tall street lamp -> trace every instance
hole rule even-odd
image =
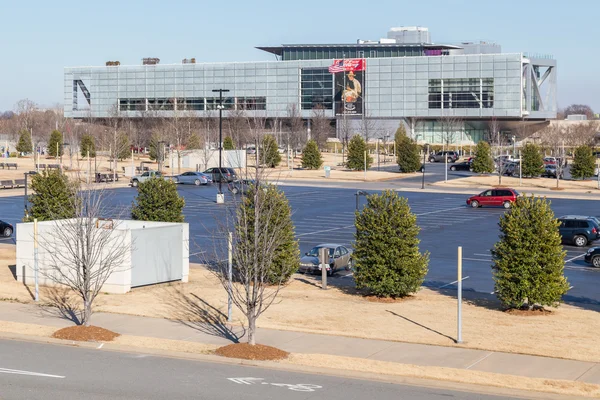
[[[425,171],[426,159],[427,151],[425,150],[428,146],[427,142],[426,144],[425,142],[423,145],[423,163],[421,168],[422,172],[422,187],[420,188],[424,189],[425,185]]]
[[[223,93],[230,91],[227,89],[213,89],[212,92],[219,92],[219,103],[218,107],[219,113],[219,190],[217,198],[217,203],[223,202],[222,191],[222,181],[223,177],[222,170],[222,141],[223,143],[222,134],[222,113],[223,107]]]

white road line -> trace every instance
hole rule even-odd
[[[493,354],[495,353],[491,352],[490,353],[481,358],[472,364],[467,367],[466,368],[466,369],[470,369],[471,368],[477,364],[481,362]]]
[[[27,375],[29,376],[46,377],[63,379],[66,377],[64,376],[52,375],[27,371],[17,370],[12,369],[0,368],[0,373],[12,374]]]
[[[334,228],[318,231],[310,232],[297,235],[297,237],[309,235],[313,235],[315,234],[327,232],[334,231],[342,229],[347,229],[355,226],[353,225],[347,225],[349,226],[337,227],[339,228]]]
[[[440,289],[457,283],[458,281],[457,279],[456,281],[449,283],[439,287],[438,289]],[[465,276],[467,277],[462,278],[462,282],[463,281],[469,278],[469,276]]]
[[[567,263],[579,258],[583,257],[587,254],[586,253],[582,253],[584,254],[581,254],[575,257],[569,259],[564,262]]]
[[[476,261],[486,262],[490,262],[493,260],[491,259],[483,259],[473,258],[469,258],[463,257],[463,260]]]
[[[97,348],[97,349],[101,349],[103,347],[104,343],[101,343]]]
[[[489,254],[482,254],[474,253],[475,256],[478,256],[491,257],[491,254],[487,253]]]
[[[459,206],[461,207],[456,207],[445,209],[434,211],[424,213],[416,214],[417,217],[420,216],[432,214],[449,211],[459,209],[464,208],[464,206]]]

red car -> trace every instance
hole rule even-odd
[[[469,205],[474,208],[485,206],[502,206],[507,209],[511,207],[512,203],[514,203],[518,195],[520,194],[513,189],[507,188],[500,188],[494,189],[487,190],[477,195],[471,197],[465,202]]]

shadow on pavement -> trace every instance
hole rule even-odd
[[[70,290],[62,288],[48,287],[45,293],[47,300],[44,304],[41,304],[39,308],[41,313],[49,315],[70,321],[77,325],[81,325],[83,312],[80,308],[77,300],[69,297]]]
[[[240,339],[246,335],[246,330],[241,323],[239,332],[235,332],[227,323],[227,316],[221,311],[193,293],[187,294],[178,289],[173,295],[168,305],[172,310],[168,318],[173,318],[182,325],[192,328],[203,333],[227,339],[234,343],[239,343]]]

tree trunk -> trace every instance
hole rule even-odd
[[[248,344],[253,345],[257,344],[256,343],[255,339],[256,323],[256,318],[253,312],[249,312],[247,316],[248,322]]]
[[[83,316],[82,325],[89,327],[90,325],[91,313],[92,315],[91,303],[88,299],[84,299],[84,310]]]

